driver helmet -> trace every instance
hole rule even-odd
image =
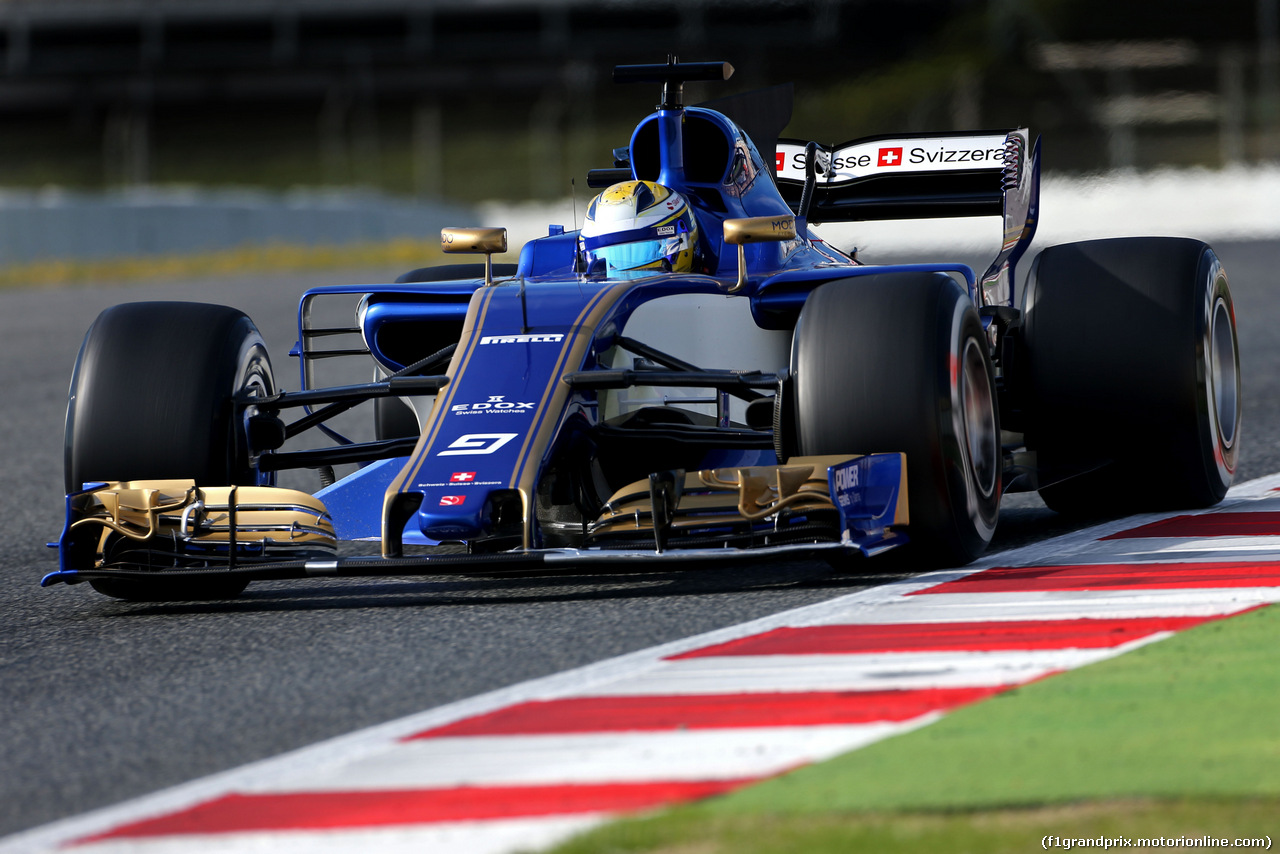
[[[634,180],[616,184],[603,191],[590,203],[581,232],[582,245],[588,271],[600,258],[605,262],[608,275],[616,277],[637,277],[662,272],[688,272],[694,269],[699,234],[697,223],[687,202],[681,194],[665,186],[650,181]]]

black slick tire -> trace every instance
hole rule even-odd
[[[118,305],[102,312],[87,333],[73,371],[66,417],[64,454],[66,489],[71,493],[90,481],[192,479],[199,485],[248,485],[269,482],[251,466],[241,427],[234,422],[232,396],[246,389],[264,395],[275,391],[272,369],[263,339],[249,317],[226,306],[177,302],[147,302]],[[112,597],[136,600],[164,598],[228,598],[239,594],[247,581],[200,582],[179,587],[122,580],[91,581],[95,589]]]
[[[1041,496],[1050,508],[1070,514],[1109,514],[1212,506],[1223,498],[1234,476],[1239,448],[1241,388],[1233,305],[1225,271],[1211,247],[1199,241],[1182,238],[1143,237],[1088,241],[1049,247],[1034,262],[1025,294],[1023,336],[1027,360],[1020,382],[1028,401],[1027,444],[1037,451]]]

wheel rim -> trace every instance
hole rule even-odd
[[[242,353],[232,390],[232,397],[246,397],[257,398],[270,396],[275,390],[274,376],[265,347],[260,337],[255,333],[248,346]],[[229,461],[233,482],[244,485],[275,486],[277,474],[273,471],[263,471],[252,464],[249,458],[251,451],[246,440],[248,435],[248,425],[251,418],[260,412],[256,406],[250,405],[243,408],[237,430],[231,441],[231,457]]]
[[[990,497],[994,491],[1000,467],[1000,444],[996,423],[994,403],[982,348],[976,339],[970,338],[966,342],[962,358],[961,385],[961,406],[967,450],[975,485],[983,497]]]
[[[1212,320],[1210,347],[1210,365],[1212,381],[1212,392],[1219,440],[1225,448],[1230,448],[1234,442],[1239,416],[1238,381],[1238,370],[1234,332],[1229,309],[1223,299],[1219,298],[1215,303]]]

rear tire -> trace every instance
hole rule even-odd
[[[102,312],[86,334],[72,376],[65,428],[65,480],[68,493],[91,481],[190,479],[203,486],[269,484],[270,478],[252,467],[240,424],[234,421],[233,396],[246,390],[262,396],[275,392],[273,372],[263,339],[249,317],[226,306],[174,302],[147,302],[118,305]],[[96,590],[112,597],[135,600],[166,598],[232,598],[248,584],[241,580],[151,584],[129,580],[91,581]]]
[[[935,565],[959,565],[972,561],[987,548],[996,527],[1001,490],[1002,456],[993,372],[980,320],[963,288],[947,275],[927,273],[885,273],[827,283],[810,294],[798,320],[793,346],[790,413],[794,416],[795,441],[778,443],[803,455],[905,452],[907,463],[911,554]]]
[[[1023,337],[1026,347],[1025,397],[1029,400],[1026,443],[1037,451],[1042,486],[1039,493],[1050,508],[1063,513],[1117,513],[1208,507],[1222,500],[1234,476],[1239,446],[1241,387],[1233,306],[1225,271],[1211,248],[1202,242],[1180,238],[1119,238],[1066,244],[1045,249],[1033,265],[1025,295]]]

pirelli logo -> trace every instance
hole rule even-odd
[[[480,345],[499,344],[528,343],[558,343],[563,341],[565,336],[561,334],[515,334],[507,335],[483,336],[480,341]]]

